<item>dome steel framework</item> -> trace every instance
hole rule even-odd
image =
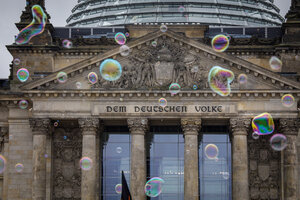
[[[72,14],[67,20],[68,26],[75,27],[92,27],[115,26],[131,24],[147,23],[152,24],[186,24],[207,24],[213,26],[280,26],[284,19],[279,13],[279,8],[274,5],[272,0],[78,0],[78,4],[72,9]]]

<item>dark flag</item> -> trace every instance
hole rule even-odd
[[[132,200],[131,196],[127,183],[126,179],[124,175],[124,173],[122,170],[122,189],[121,200]]]

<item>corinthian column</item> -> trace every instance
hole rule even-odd
[[[46,150],[46,138],[49,130],[50,124],[50,119],[30,119],[30,125],[32,129],[33,133],[33,169],[32,174],[33,172],[32,193],[32,199],[35,200],[42,200],[46,199],[46,160],[45,156]]]
[[[297,188],[298,180],[298,171],[297,173],[298,159],[296,145],[298,132],[297,121],[297,119],[281,119],[279,120],[280,124],[280,127],[279,127],[282,133],[287,137],[288,143],[287,147],[284,151],[284,197],[285,200],[299,200]]]
[[[184,199],[193,200],[198,200],[199,198],[199,181],[198,156],[198,132],[200,128],[201,124],[201,119],[181,119],[181,123],[184,134],[184,139],[185,143],[184,148]]]
[[[148,121],[147,119],[139,118],[132,118],[134,119],[129,119],[127,120],[129,128],[130,128],[131,136],[131,170],[130,185],[132,198],[138,200],[144,200],[146,199],[144,191],[144,186],[146,182],[146,164],[145,137],[145,133],[148,128]]]
[[[247,139],[247,131],[249,127],[251,120],[249,119],[236,118],[232,118],[231,120],[230,118],[230,124],[232,131],[232,167],[233,170],[232,175],[233,181],[232,179],[233,195],[233,200],[248,200],[249,198],[249,191],[248,168],[248,162]]]
[[[79,119],[78,122],[81,129],[83,138],[82,141],[82,157],[87,157],[91,159],[92,161],[92,166],[90,170],[82,170],[81,185],[81,199],[84,200],[95,200],[96,198],[96,166],[95,166],[97,162],[96,159],[96,136],[97,130],[99,126],[99,119],[91,118],[87,118],[85,119]]]

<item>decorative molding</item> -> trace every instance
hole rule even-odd
[[[78,122],[80,127],[82,131],[82,135],[96,135],[97,131],[97,130],[99,127],[99,119],[97,118],[86,118],[82,119],[78,119]]]
[[[299,127],[300,123],[299,125],[299,119],[293,118],[287,118],[285,119],[279,119],[279,129],[283,134],[288,135],[298,135],[298,130],[300,126]]]
[[[251,119],[239,118],[231,118],[230,121],[230,127],[232,131],[232,134],[235,135],[247,135],[247,132],[250,127]]]
[[[181,121],[181,126],[183,130],[185,136],[186,135],[198,135],[198,131],[200,130],[201,126],[201,121],[202,123],[201,119],[186,118],[182,118]]]
[[[32,118],[30,119],[29,120],[31,129],[32,127],[33,135],[47,135],[48,132],[50,128],[50,119],[36,118]]]
[[[148,119],[144,118],[128,118],[127,120],[128,126],[130,130],[131,135],[132,134],[136,134],[145,135],[145,133],[148,129],[149,128],[148,125]]]
[[[0,127],[1,130],[0,135],[0,151],[3,151],[4,143],[8,143],[9,141],[9,132],[8,134],[9,128],[7,127]]]

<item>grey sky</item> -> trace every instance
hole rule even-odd
[[[3,1],[0,10],[0,25],[1,29],[0,36],[0,78],[7,78],[9,75],[9,65],[13,58],[6,49],[5,45],[12,44],[14,41],[14,36],[17,35],[18,31],[14,24],[20,20],[20,16],[25,7],[25,0],[11,0],[9,1]],[[77,2],[77,0],[46,0],[46,8],[47,12],[51,15],[51,21],[54,26],[65,26],[67,17],[71,14],[71,10]],[[284,17],[289,8],[292,0],[275,0],[275,4],[279,7],[281,11],[281,15]]]

